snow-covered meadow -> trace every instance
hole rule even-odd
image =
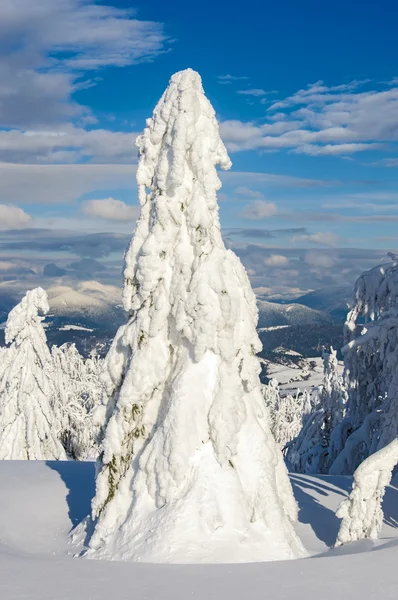
[[[398,481],[388,487],[384,503],[385,520],[379,541],[363,540],[341,548],[330,550],[335,541],[339,525],[335,512],[351,487],[351,477],[290,475],[299,510],[298,533],[311,555],[304,559],[263,563],[196,565],[168,565],[73,559],[73,547],[69,542],[69,532],[89,511],[95,487],[93,463],[25,461],[0,461],[0,598],[7,600],[110,600],[185,600],[192,598],[199,600],[259,600],[265,597],[274,600],[307,600],[314,597],[329,600],[342,596],[355,600],[396,600],[396,558],[398,547]]]

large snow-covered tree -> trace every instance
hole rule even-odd
[[[336,513],[342,520],[335,546],[366,538],[376,539],[381,531],[383,520],[382,503],[386,487],[390,482],[394,468],[398,463],[398,439],[394,439],[390,443],[373,454],[361,463],[354,473],[353,486],[350,496],[343,501]]]
[[[329,470],[333,474],[352,474],[363,460],[398,437],[398,263],[393,256],[393,263],[381,265],[363,273],[355,285],[355,304],[346,321],[346,344],[344,348],[345,378],[348,391],[347,417],[335,431],[335,437],[343,448]]]
[[[51,359],[42,322],[43,318],[39,313],[46,315],[49,309],[46,292],[40,287],[27,292],[24,298],[9,314],[5,330],[6,343],[11,344],[5,353],[5,363],[1,371],[0,384],[0,459],[66,459],[65,453],[57,437],[59,424],[51,405],[54,395],[54,388],[48,369]]]
[[[119,329],[106,360],[108,404],[104,408],[105,430],[93,504],[95,524],[88,555],[158,562],[198,562],[270,560],[300,556],[304,551],[292,525],[296,518],[296,505],[281,454],[270,432],[259,379],[259,362],[255,354],[262,348],[256,332],[257,314],[256,301],[243,266],[233,252],[225,248],[221,236],[216,192],[221,186],[215,165],[227,170],[232,165],[220,137],[214,110],[205,96],[199,75],[189,68],[173,76],[143,134],[137,140],[140,155],[137,178],[141,215],[125,258],[123,298],[130,319]]]

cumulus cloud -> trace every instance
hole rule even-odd
[[[76,87],[87,87],[96,83],[92,78],[80,80],[82,72],[112,66],[122,66],[151,60],[164,51],[167,38],[160,23],[136,19],[132,11],[96,3],[89,0],[64,0],[58,3],[51,0],[3,0],[0,4],[0,35],[2,42],[0,52],[1,61],[0,74],[2,85],[0,89],[1,125],[21,127],[36,125],[47,125],[90,114],[88,110],[70,99]]]
[[[254,200],[254,201],[245,206],[241,213],[241,217],[250,220],[264,219],[267,218],[272,217],[278,214],[278,209],[275,203],[262,200]]]
[[[31,216],[29,215],[19,207],[15,206],[0,204],[0,229],[18,229],[23,228],[27,226],[31,220]]]
[[[236,120],[226,121],[221,124],[222,135],[230,152],[258,149],[275,151],[285,149],[310,155],[332,155],[345,156],[364,151],[381,149],[386,142],[394,143],[398,142],[398,87],[395,81],[390,82],[390,86],[383,89],[363,90],[370,81],[354,81],[347,84],[328,86],[320,81],[300,90],[291,96],[273,103],[268,109],[266,123],[244,122]],[[386,159],[392,161],[389,166],[394,166],[395,159]]]
[[[305,254],[303,259],[306,264],[311,267],[319,268],[323,268],[327,269],[331,267],[336,263],[334,255],[311,251]]]
[[[91,129],[90,131],[70,125],[65,125],[54,130],[45,130],[41,131],[31,130],[24,131],[16,130],[0,131],[0,162],[19,163],[72,163],[82,160],[99,163],[131,163],[136,159],[136,155],[134,143],[137,137],[137,133],[131,132],[116,132],[103,129]]]
[[[83,203],[82,210],[86,215],[98,217],[103,219],[119,221],[127,221],[135,220],[139,215],[140,210],[138,206],[130,206],[122,201],[110,197],[105,199],[98,199],[88,200]]]
[[[11,270],[15,266],[13,262],[8,261],[4,261],[0,260],[0,271],[6,271]]]
[[[339,237],[333,233],[329,232],[319,232],[312,234],[307,234],[294,236],[291,240],[294,243],[309,243],[318,245],[333,246],[337,244]]]
[[[286,267],[289,263],[289,261],[287,257],[283,255],[273,254],[271,256],[267,257],[264,261],[265,266],[270,267],[278,267],[282,268]]]

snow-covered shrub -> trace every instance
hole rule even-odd
[[[269,412],[271,430],[276,441],[282,451],[285,451],[290,443],[297,437],[301,430],[305,421],[307,415],[310,411],[311,402],[309,393],[306,389],[303,392],[297,391],[296,395],[281,395],[279,391],[277,379],[271,379],[270,382],[262,387],[265,403]]]
[[[5,359],[0,376],[0,459],[36,459],[41,460],[66,458],[64,451],[57,437],[58,423],[51,405],[54,395],[54,387],[48,369],[51,359],[42,322],[43,318],[38,313],[45,315],[48,311],[47,295],[41,287],[27,292],[24,298],[10,313],[6,324],[5,335],[6,343],[11,345],[2,355]]]
[[[385,488],[390,482],[393,470],[398,462],[398,441],[396,438],[386,446],[370,456],[358,467],[354,474],[353,488],[349,497],[343,501],[337,512],[337,516],[343,519],[337,537],[336,546],[365,538],[377,538],[383,523],[382,501],[385,493]]]
[[[345,379],[348,390],[347,417],[335,432],[336,439],[342,449],[330,469],[331,474],[351,474],[365,458],[388,444],[398,436],[398,263],[394,261],[390,264],[378,266],[362,274],[356,283],[355,290],[356,304],[350,312],[345,326],[346,334],[346,344],[343,349],[345,366]]]
[[[323,352],[324,372],[322,386],[318,389],[317,403],[312,411],[303,420],[303,427],[298,436],[290,445],[287,450],[286,457],[288,468],[294,471],[313,474],[318,473],[328,473],[330,466],[338,453],[341,449],[335,437],[335,430],[340,426],[345,414],[347,399],[347,394],[342,378],[338,373],[337,353],[332,347],[329,352]]]
[[[102,399],[103,389],[100,376],[103,361],[94,356],[84,360],[74,344],[65,344],[60,347],[53,346],[51,351],[52,357],[52,372],[56,394],[54,404],[54,410],[60,422],[59,436],[68,456],[78,460],[83,460],[96,457],[98,453],[97,448],[97,440],[99,428],[95,420],[95,412]]]
[[[297,510],[282,455],[270,432],[259,379],[260,366],[256,354],[262,348],[255,329],[258,316],[255,298],[246,273],[236,254],[225,248],[221,235],[216,194],[221,185],[215,165],[228,169],[231,163],[220,137],[214,111],[204,94],[199,75],[189,69],[173,76],[143,134],[137,139],[140,155],[137,178],[141,215],[125,258],[123,299],[130,320],[118,331],[104,364],[109,401],[103,412],[106,425],[93,505],[94,532],[91,538],[89,555],[119,557],[145,561],[184,562],[242,561],[293,558],[304,551],[293,527]]]

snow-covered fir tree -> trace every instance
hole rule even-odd
[[[386,487],[390,482],[393,470],[398,463],[398,438],[394,440],[362,462],[355,472],[352,491],[349,497],[345,499],[338,509],[337,514],[342,520],[336,542],[336,546],[361,539],[368,538],[376,539],[381,531],[383,520],[382,503]]]
[[[398,437],[398,262],[394,260],[389,264],[381,265],[363,273],[355,285],[355,305],[349,314],[345,325],[346,335],[346,344],[343,349],[345,366],[345,379],[348,392],[347,417],[335,431],[336,444],[342,449],[330,469],[330,474],[352,474],[363,460]]]
[[[137,142],[140,155],[137,178],[141,215],[125,259],[123,298],[130,320],[119,329],[106,360],[108,404],[103,408],[106,425],[93,505],[95,524],[88,555],[156,562],[198,562],[270,560],[300,556],[304,550],[293,528],[297,510],[283,458],[270,432],[259,379],[259,362],[255,354],[262,348],[256,332],[257,314],[256,301],[243,266],[233,253],[225,248],[221,236],[216,193],[221,185],[215,165],[227,170],[231,164],[220,136],[214,110],[205,96],[199,75],[189,69],[175,74]]]
[[[51,351],[53,364],[52,368],[54,384],[56,392],[54,407],[56,413],[59,417],[61,425],[60,430],[60,439],[68,456],[78,460],[84,460],[88,458],[95,458],[97,454],[97,438],[100,431],[95,419],[95,412],[101,400],[103,392],[100,375],[102,361],[94,355],[86,360],[81,356],[74,344],[65,344],[60,347],[53,346]]]
[[[287,450],[288,446],[299,434],[302,429],[307,413],[311,412],[309,394],[307,390],[302,391],[298,390],[294,396],[291,394],[281,395],[279,391],[278,383],[276,379],[271,379],[267,385],[263,385],[263,393],[266,405],[270,415],[270,422],[271,430],[276,441],[282,451]]]
[[[0,459],[66,459],[65,452],[57,437],[59,425],[51,405],[54,395],[53,383],[48,371],[51,360],[42,323],[43,317],[49,310],[46,292],[40,287],[27,292],[24,298],[9,314],[5,330],[5,341],[10,345],[5,354],[6,360],[0,377]]]
[[[338,372],[337,352],[331,347],[329,352],[323,351],[323,364],[324,368],[323,381],[318,393],[318,401],[313,411],[303,420],[303,427],[297,438],[289,447],[286,456],[286,460],[289,468],[294,471],[308,473],[327,473],[336,456],[341,450],[339,443],[339,435],[336,439],[335,431],[344,418],[347,400],[347,394],[342,378]]]

